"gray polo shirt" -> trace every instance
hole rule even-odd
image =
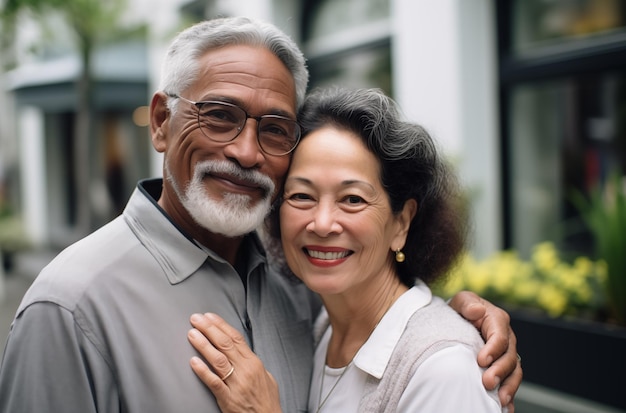
[[[161,187],[161,180],[141,182],[133,194],[122,216],[62,252],[39,275],[21,303],[9,335],[0,371],[0,412],[56,412],[60,413],[119,412],[153,413],[194,412],[219,412],[215,399],[190,369],[189,360],[196,352],[188,342],[189,317],[192,313],[215,312],[242,332],[279,384],[282,406],[285,412],[306,411],[313,350],[311,327],[315,305],[311,305],[310,296],[302,285],[295,285],[269,270],[262,247],[256,235],[248,236],[245,242],[250,257],[247,270],[247,289],[231,265],[212,252],[198,247],[169,220],[156,203]]]

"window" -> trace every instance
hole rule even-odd
[[[626,40],[624,34],[624,10],[618,0],[558,1],[510,0],[498,3],[498,14],[502,136],[505,206],[505,243],[527,255],[531,246],[540,241],[549,240],[562,244],[563,250],[590,253],[590,239],[581,228],[577,212],[570,202],[571,190],[588,190],[593,186],[603,183],[609,173],[618,168],[623,174],[626,170]]]
[[[514,2],[512,17],[513,38],[512,47],[514,53],[522,55],[540,51],[553,51],[580,47],[586,44],[591,44],[613,37],[624,35],[625,11],[622,0],[523,0]]]

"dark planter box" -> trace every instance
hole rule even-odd
[[[604,404],[626,410],[626,328],[576,320],[551,319],[547,317],[520,311],[510,311],[511,323],[518,340],[518,351],[522,358],[524,381],[530,382]]]

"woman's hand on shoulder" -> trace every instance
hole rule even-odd
[[[275,413],[281,411],[278,386],[274,378],[264,367],[263,363],[249,347],[241,334],[216,314],[192,314],[190,321],[193,327],[188,333],[188,338],[190,342],[203,358],[193,357],[190,362],[191,367],[196,374],[214,395],[220,408],[223,413],[238,412]]]

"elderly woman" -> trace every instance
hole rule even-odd
[[[442,158],[429,134],[418,125],[402,121],[394,102],[378,90],[352,90],[333,89],[312,93],[299,113],[304,137],[295,152],[286,180],[280,208],[276,208],[269,234],[282,242],[284,257],[293,274],[321,296],[326,311],[318,318],[318,337],[308,406],[310,412],[452,412],[463,411],[498,412],[502,410],[496,391],[486,391],[481,380],[482,371],[475,361],[484,342],[474,327],[431,293],[428,284],[444,276],[464,248],[466,225],[456,179]],[[260,389],[272,378],[264,371],[247,377],[241,376],[214,392],[223,410],[228,411],[230,400],[245,394],[252,406],[259,407],[262,403],[249,397],[276,397]],[[198,343],[197,348],[210,360],[215,356]],[[201,376],[208,370],[196,362],[196,367]],[[234,365],[234,351],[227,356]],[[250,354],[242,351],[242,357],[249,358]]]

